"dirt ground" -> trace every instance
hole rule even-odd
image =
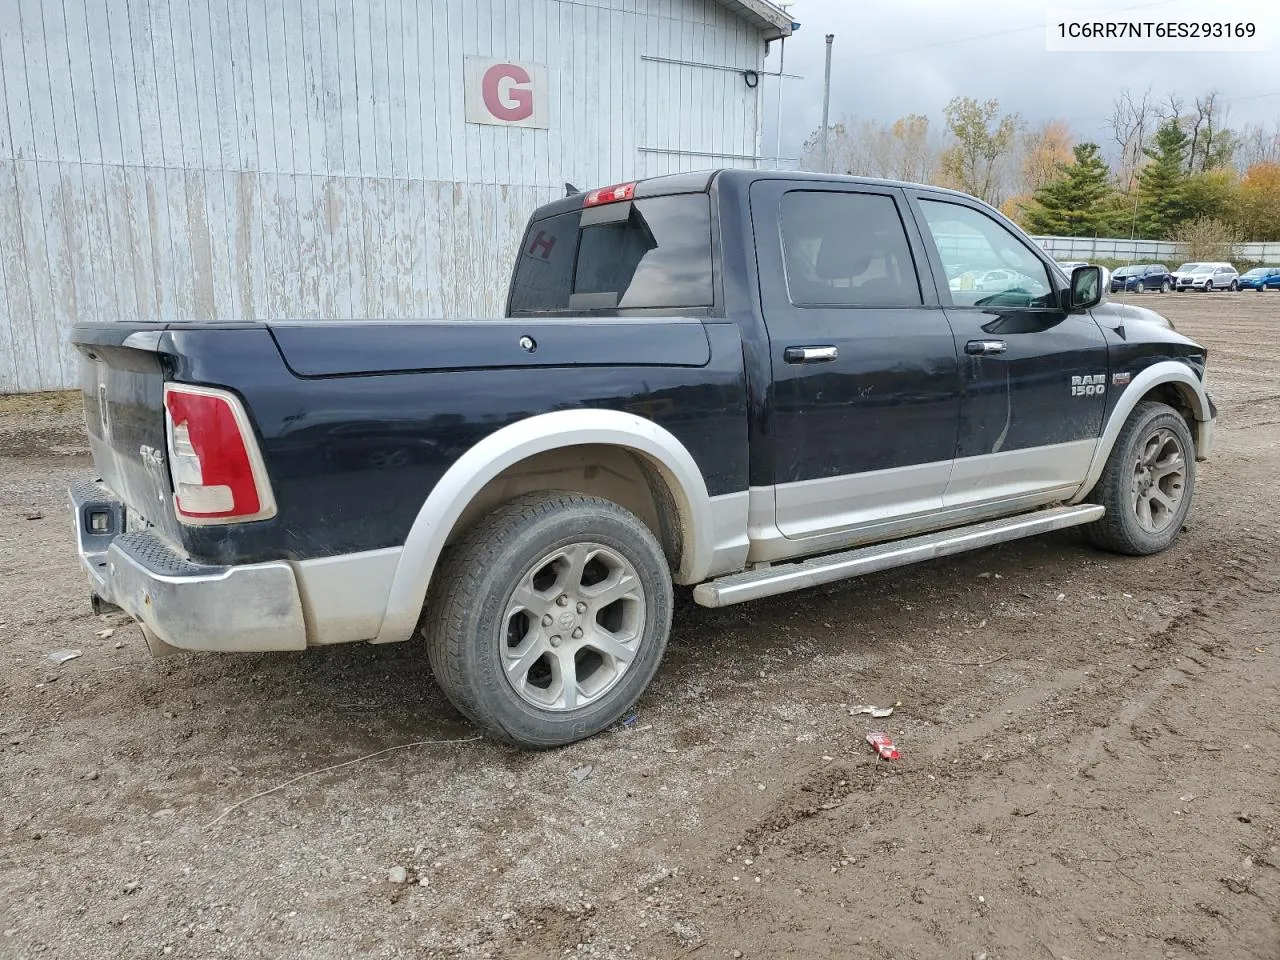
[[[482,742],[435,689],[421,648],[356,646],[290,655],[150,658],[134,625],[90,615],[62,491],[69,475],[91,469],[77,436],[77,410],[60,397],[0,402],[0,957],[690,957],[1059,960],[1094,958],[1280,958],[1280,528],[1274,493],[1280,462],[1280,295],[1144,296],[1210,349],[1210,388],[1222,411],[1215,458],[1202,466],[1189,532],[1164,556],[1128,560],[1093,551],[1068,532],[718,612],[682,604],[667,660],[631,724],[562,751],[529,755]],[[903,753],[898,762],[876,760],[862,738],[874,724],[890,731]],[[901,703],[886,721],[849,714],[857,703]],[[419,740],[445,742],[399,749],[287,783],[304,774]],[[58,666],[46,655],[67,647],[84,655]]]

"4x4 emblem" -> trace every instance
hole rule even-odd
[[[1097,375],[1073,375],[1071,379],[1071,396],[1088,396],[1101,395],[1105,393],[1105,382],[1106,378],[1104,374]]]
[[[144,463],[151,467],[156,468],[164,467],[164,455],[158,450],[146,444],[142,444],[139,449],[139,454]]]

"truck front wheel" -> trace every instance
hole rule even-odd
[[[443,556],[429,593],[423,628],[432,669],[442,690],[459,709],[490,736],[526,748],[551,748],[589,737],[617,721],[640,696],[658,668],[669,634],[673,604],[671,576],[662,549],[646,525],[624,508],[607,500],[570,493],[542,493],[523,496],[498,508],[464,534]]]
[[[1166,404],[1151,401],[1139,403],[1121,430],[1099,481],[1087,499],[1106,507],[1103,518],[1083,528],[1088,538],[1102,548],[1122,554],[1147,555],[1165,550],[1177,538],[1191,505],[1195,479],[1194,441],[1182,416]]]

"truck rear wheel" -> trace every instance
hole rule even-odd
[[[1087,537],[1099,547],[1122,554],[1145,555],[1162,552],[1177,538],[1191,505],[1195,478],[1194,443],[1186,422],[1173,408],[1158,402],[1139,403],[1119,435],[1099,481],[1087,499],[1106,507],[1104,518],[1083,528]]]
[[[525,495],[494,510],[445,553],[429,594],[423,631],[436,681],[452,702],[490,736],[522,747],[551,748],[589,737],[617,721],[642,693],[657,670],[669,634],[673,603],[671,578],[664,554],[652,532],[635,515],[608,500],[575,494],[554,492]]]

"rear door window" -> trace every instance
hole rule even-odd
[[[526,233],[513,280],[509,313],[514,316],[548,314],[609,312],[615,309],[660,309],[707,308],[713,304],[714,294],[709,197],[705,194],[685,194],[645,198],[623,204],[592,208],[583,226],[584,210],[575,210],[534,222]],[[590,222],[603,215],[603,222]]]
[[[920,286],[904,228],[893,197],[879,194],[823,191],[791,191],[783,197],[780,210],[785,273],[790,301],[797,306],[871,307],[918,306],[922,303]]]

